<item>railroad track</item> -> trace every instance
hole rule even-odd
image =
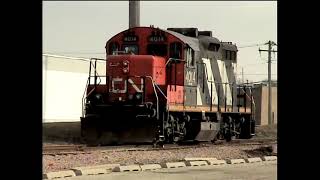
[[[191,145],[185,146],[173,145],[169,144],[162,148],[155,148],[148,146],[138,147],[140,146],[123,148],[122,146],[111,146],[113,147],[107,146],[97,147],[77,146],[71,146],[73,145],[67,146],[62,146],[60,147],[59,145],[55,146],[50,146],[43,148],[43,155],[58,155],[79,154],[86,154],[94,152],[92,151],[111,152],[119,152],[140,151],[153,151],[168,150],[185,149],[194,148],[205,147],[209,147],[209,145]]]
[[[218,141],[213,144],[218,145],[228,145],[232,146],[237,145],[241,146],[248,145],[255,145],[272,144],[276,144],[277,142],[277,140],[273,138],[271,139],[236,139],[229,142],[223,141]]]
[[[45,145],[47,146],[43,146],[43,152],[49,153],[50,152],[60,152],[64,151],[62,152],[78,151],[83,151],[85,147],[86,146],[80,145]]]
[[[171,150],[186,149],[195,148],[210,147],[222,145],[234,146],[238,146],[261,145],[269,145],[276,144],[276,139],[253,139],[243,140],[237,139],[230,142],[218,141],[213,144],[210,142],[204,142],[195,144],[181,145],[172,144],[168,144],[161,148],[159,147],[155,148],[150,145],[138,145],[132,146],[134,145],[116,146],[106,146],[92,147],[88,147],[84,145],[49,145],[43,147],[43,155],[58,155],[79,154],[92,153],[93,151],[110,152],[118,152],[141,151],[152,151]]]

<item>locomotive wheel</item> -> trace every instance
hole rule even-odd
[[[155,139],[153,142],[153,148],[164,148],[164,142],[163,141],[159,141]]]
[[[168,125],[169,125],[167,128],[167,142],[169,143],[173,143],[175,138],[175,133],[174,135],[175,129],[175,120],[173,116],[171,115],[170,114],[169,119]]]
[[[232,136],[230,131],[229,129],[227,133],[226,131],[225,138],[226,142],[230,142],[232,140]]]
[[[243,138],[243,135],[245,131],[244,129],[245,123],[245,119],[246,118],[242,117],[240,119],[239,125],[240,123],[239,132],[240,134],[238,136],[239,139]]]
[[[169,130],[170,130],[170,134],[168,139],[169,143],[173,143],[174,141],[174,136],[175,138],[174,133],[174,126],[172,122],[171,127]]]
[[[172,132],[172,128],[170,127],[168,127],[165,129],[166,135],[165,141],[168,143],[171,143],[172,136],[173,136]]]
[[[215,144],[216,140],[217,142],[217,137],[216,137],[210,141],[212,142],[210,143]]]
[[[232,125],[232,119],[229,115],[228,120],[228,125],[227,129],[225,133],[225,139],[228,143],[229,142],[232,140],[232,131],[231,133]]]

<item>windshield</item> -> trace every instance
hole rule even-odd
[[[125,51],[125,53],[138,54],[139,54],[138,51],[138,46],[136,45],[123,45],[123,51]]]

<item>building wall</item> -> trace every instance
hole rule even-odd
[[[67,57],[53,57],[44,55],[43,60],[43,122],[73,122],[80,121],[80,117],[82,114],[82,98],[84,94],[85,89],[89,73],[89,60],[83,60],[75,59]],[[100,61],[97,65],[99,75],[105,75],[105,63]]]
[[[253,96],[255,105],[254,107],[255,109],[254,114],[255,112],[255,116],[256,124],[259,125],[261,124],[261,100],[262,90],[262,86],[258,86],[254,88],[252,92],[253,92]]]
[[[253,93],[256,106],[255,112],[256,124],[259,125],[268,125],[268,86],[262,85],[260,85],[255,88],[254,87]],[[276,124],[277,122],[277,87],[272,87],[272,107],[273,119],[272,117],[273,124]]]

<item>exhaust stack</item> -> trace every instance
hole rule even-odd
[[[129,28],[138,27],[140,26],[140,1],[135,1],[129,0]]]

